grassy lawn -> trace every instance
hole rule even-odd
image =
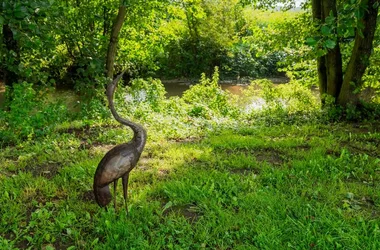
[[[52,136],[1,149],[0,183],[2,191],[0,195],[0,249],[24,248],[39,249],[194,249],[208,248],[215,249],[380,249],[380,123],[370,124],[349,124],[259,127],[247,127],[229,131],[224,131],[201,138],[171,140],[161,139],[150,139],[137,167],[132,171],[129,192],[129,216],[124,212],[121,188],[118,193],[118,211],[101,209],[95,204],[92,192],[92,180],[97,165],[105,153],[114,145],[128,140],[128,135],[123,127],[108,125],[62,129]]]

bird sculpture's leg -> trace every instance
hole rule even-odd
[[[117,208],[116,203],[116,193],[118,180],[117,178],[114,182],[114,209],[116,213]]]
[[[127,202],[128,194],[128,186],[129,176],[129,172],[125,174],[122,178],[123,178],[122,180],[124,196],[125,206],[127,214],[128,216],[128,206]]]

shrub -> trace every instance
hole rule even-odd
[[[0,127],[2,128],[0,135],[0,144],[10,144],[14,143],[18,140],[25,139],[32,139],[36,137],[44,135],[50,132],[57,123],[68,119],[68,114],[67,107],[62,102],[58,101],[50,102],[41,95],[42,91],[38,92],[34,90],[32,84],[25,82],[14,85],[13,90],[7,101],[8,103],[9,111],[1,111]]]
[[[199,84],[190,87],[190,89],[184,92],[182,99],[192,107],[189,113],[190,116],[198,117],[202,117],[208,119],[217,116],[238,116],[238,109],[229,102],[229,94],[221,89],[222,88],[218,85],[219,77],[218,69],[216,66],[212,79],[207,78],[203,72]]]
[[[267,79],[253,81],[249,87],[244,91],[240,101],[242,103],[246,103],[246,108],[245,110],[246,118],[258,122],[263,122],[269,125],[282,123],[289,124],[300,122],[314,121],[319,118],[320,103],[318,98],[306,87],[296,81],[292,81],[287,84],[275,85],[268,80]]]
[[[153,111],[158,112],[163,111],[165,96],[166,92],[164,87],[160,80],[150,78],[146,80],[140,78],[132,81],[131,86],[127,86],[126,89],[127,94],[124,97],[126,102],[132,104],[136,105],[144,104],[149,106]]]

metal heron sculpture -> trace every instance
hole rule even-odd
[[[135,167],[140,157],[146,143],[147,133],[141,125],[132,122],[119,116],[115,109],[113,100],[115,91],[118,83],[124,74],[121,73],[108,85],[106,93],[112,115],[120,123],[132,129],[133,133],[133,137],[131,141],[116,146],[106,153],[100,162],[96,170],[94,178],[94,183],[93,187],[94,191],[95,199],[98,205],[105,208],[110,202],[112,198],[109,185],[114,182],[114,206],[116,211],[116,192],[118,179],[122,178],[123,191],[125,204],[127,213],[128,213],[127,199],[128,197],[128,183],[130,171]]]

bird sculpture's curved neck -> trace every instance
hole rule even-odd
[[[120,117],[116,110],[114,106],[114,101],[113,101],[115,90],[116,92],[117,85],[124,73],[125,72],[123,72],[114,79],[107,87],[107,97],[109,104],[110,109],[112,114],[116,120],[122,124],[127,126],[130,127],[133,131],[134,135],[132,140],[137,144],[137,150],[142,153],[143,148],[144,148],[147,136],[145,129],[140,125],[133,122],[124,118]]]

